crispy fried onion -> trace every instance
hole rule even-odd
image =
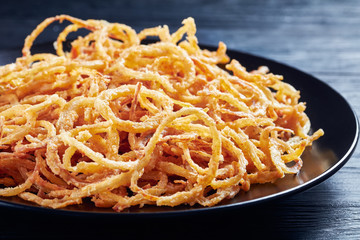
[[[195,22],[192,18],[185,19],[181,28],[171,35],[167,26],[149,28],[137,33],[131,27],[121,24],[95,20],[82,20],[63,15],[44,20],[26,39],[22,56],[13,63],[0,68],[0,196],[17,196],[45,207],[60,208],[75,204],[82,204],[84,198],[91,199],[97,207],[112,207],[116,212],[135,206],[141,207],[147,204],[162,206],[176,206],[182,204],[212,206],[227,198],[232,198],[241,190],[248,191],[251,184],[273,182],[287,174],[296,174],[302,167],[301,156],[306,147],[323,134],[321,129],[309,136],[310,122],[305,112],[305,103],[299,102],[300,92],[282,80],[282,76],[272,74],[264,65],[249,73],[238,61],[227,58],[225,44],[220,42],[217,51],[201,50],[197,43]],[[30,50],[35,39],[52,21],[71,21],[60,34],[55,44],[56,54],[47,53],[31,54]],[[88,34],[72,41],[70,52],[64,51],[63,44],[69,34],[82,28],[89,30]],[[159,40],[149,44],[142,44],[143,39],[156,36]],[[226,64],[226,69],[220,68],[218,64]]]

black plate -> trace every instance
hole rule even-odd
[[[310,75],[289,66],[267,59],[242,52],[229,50],[228,54],[231,59],[236,59],[249,70],[255,69],[261,65],[268,66],[273,74],[284,75],[284,80],[292,85],[301,92],[301,101],[306,102],[307,106],[306,112],[310,118],[314,130],[321,128],[325,130],[325,135],[315,142],[312,147],[307,149],[302,156],[304,164],[299,174],[295,175],[288,175],[272,184],[253,185],[249,192],[239,194],[233,199],[224,201],[219,205],[207,208],[199,207],[180,206],[175,208],[165,207],[146,206],[142,208],[132,208],[125,212],[116,213],[109,209],[102,209],[96,208],[90,203],[86,203],[81,206],[70,206],[65,209],[49,209],[26,202],[16,197],[8,198],[0,197],[0,205],[34,211],[43,211],[51,213],[70,215],[92,215],[145,216],[181,215],[206,211],[207,212],[226,209],[244,207],[257,204],[303,191],[320,183],[338,171],[350,158],[357,144],[359,133],[359,124],[355,113],[345,99],[337,92],[325,83]],[[19,50],[0,51],[0,65],[6,64],[14,61],[20,54]],[[50,52],[52,48],[51,44],[37,45],[35,52]],[[201,46],[213,50],[216,48],[209,46]]]

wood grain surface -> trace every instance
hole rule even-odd
[[[337,0],[296,0],[290,1],[262,0],[258,1],[244,0],[225,0],[221,1],[209,0],[148,1],[142,0],[132,1],[98,0],[80,1],[24,1],[12,0],[2,4],[0,8],[0,53],[12,49],[19,52],[25,38],[44,18],[64,13],[85,19],[92,18],[124,23],[138,30],[143,28],[166,24],[173,30],[180,26],[183,19],[189,16],[194,17],[197,25],[199,42],[214,45],[221,41],[225,42],[229,48],[267,57],[297,68],[318,78],[327,83],[345,97],[359,116],[360,109],[360,0]],[[328,180],[305,192],[264,204],[215,214],[205,214],[176,218],[166,217],[121,220],[116,218],[89,218],[58,216],[50,216],[45,213],[30,213],[4,207],[0,207],[0,238],[11,239],[29,236],[51,239],[70,236],[103,239],[152,237],[174,239],[189,239],[193,237],[204,239],[219,236],[223,239],[240,239],[245,236],[272,239],[360,239],[360,151],[358,147],[347,164]],[[52,41],[62,28],[55,24],[41,36],[37,43]]]

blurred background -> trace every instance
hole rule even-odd
[[[360,45],[358,40],[360,36],[360,2],[356,0],[339,1],[335,0],[291,0],[286,1],[268,0],[225,0],[221,1],[209,0],[170,0],[166,1],[158,0],[115,0],[51,1],[41,0],[33,1],[18,0],[10,1],[0,7],[0,20],[1,24],[0,33],[0,49],[17,48],[21,47],[26,36],[44,19],[59,14],[67,14],[84,19],[102,19],[112,22],[119,22],[129,25],[138,31],[146,27],[150,27],[167,24],[172,32],[181,26],[181,21],[185,18],[191,16],[195,19],[198,30],[197,35],[200,43],[215,45],[220,41],[225,42],[229,48],[257,54],[282,61],[312,73],[321,74],[329,73],[329,71],[340,71],[350,73],[347,69],[360,62]],[[45,33],[41,35],[37,43],[54,41],[57,35],[62,29],[59,24],[54,24]],[[323,59],[324,54],[331,54],[336,53],[336,58]],[[322,63],[325,59],[327,63],[326,69]],[[313,64],[308,64],[309,60]]]
[[[2,3],[0,9],[0,55],[5,56],[8,51],[18,51],[20,56],[25,37],[45,18],[61,14],[65,14],[84,19],[102,19],[112,22],[124,23],[139,31],[144,28],[167,24],[172,32],[179,28],[183,19],[190,16],[194,18],[197,26],[197,36],[200,43],[212,45],[216,45],[222,40],[229,48],[269,58],[289,65],[315,76],[333,87],[347,99],[359,116],[360,110],[360,0],[290,0],[286,1],[276,0],[224,0],[220,1],[210,0],[133,0],[119,1],[113,0],[53,1],[39,0],[35,1],[13,0]],[[226,215],[233,224],[227,225],[222,216],[211,216],[206,220],[212,231],[222,233],[221,227],[225,236],[234,231],[246,232],[252,235],[276,236],[282,239],[360,239],[360,191],[359,187],[360,161],[360,153],[357,149],[353,156],[341,170],[325,182],[308,191],[286,198]],[[13,216],[12,220],[4,225],[2,232],[6,237],[26,235],[11,228],[18,220],[14,214],[21,214],[0,207],[1,216]],[[53,24],[37,40],[37,44],[52,42],[63,28],[61,24]],[[95,230],[87,227],[87,223],[80,219],[72,220],[65,218],[61,220],[80,226],[88,231],[101,234],[101,229]],[[39,222],[47,227],[56,222],[44,214],[39,217],[46,219]],[[162,223],[167,222],[168,230],[156,230],[172,233],[171,219],[161,219]],[[186,232],[196,231],[196,226],[188,224],[184,218]],[[146,223],[142,228],[149,233],[154,229],[146,228]],[[115,227],[116,223],[107,221],[108,226]],[[32,216],[24,215],[24,219],[31,220]],[[39,227],[38,237],[44,229]],[[120,227],[111,230],[115,233]],[[180,226],[173,230],[179,232]],[[0,64],[5,64],[4,60],[0,60]],[[201,236],[200,232],[192,236]],[[30,227],[24,228],[31,232]],[[107,228],[103,223],[102,228]]]
[[[299,68],[306,67],[309,72],[329,72],[329,70],[344,70],[352,63],[354,64],[360,62],[360,45],[358,40],[360,36],[359,20],[360,16],[360,3],[356,0],[339,1],[335,0],[289,0],[285,1],[269,0],[224,0],[220,1],[212,0],[170,0],[166,1],[160,0],[111,0],[55,1],[39,0],[35,1],[17,0],[2,4],[0,11],[0,20],[1,24],[0,33],[0,49],[16,48],[21,47],[26,36],[44,19],[59,14],[67,14],[84,19],[102,19],[112,22],[120,22],[131,26],[138,31],[146,27],[150,27],[167,24],[171,30],[175,30],[180,26],[183,19],[190,16],[194,17],[198,28],[197,35],[200,43],[216,45],[220,41],[224,41],[229,48],[241,50],[281,60]],[[53,41],[61,29],[58,25],[54,24],[51,29],[41,36],[39,41]],[[323,54],[337,52],[337,59],[326,59],[328,69],[324,69],[322,65],[318,64]],[[312,62],[311,66],[305,63],[310,61]]]

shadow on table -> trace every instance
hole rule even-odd
[[[173,216],[165,215],[154,217],[155,216],[128,217],[124,218],[114,215],[96,217],[88,216],[51,215],[39,212],[22,211],[16,209],[0,208],[1,215],[7,218],[2,217],[0,228],[0,236],[4,239],[12,239],[26,237],[33,237],[39,239],[57,239],[64,238],[93,239],[177,239],[212,239],[216,238],[223,239],[242,239],[246,237],[250,239],[264,237],[272,239],[302,239],[306,238],[315,239],[320,234],[316,230],[322,228],[326,225],[330,227],[334,225],[339,213],[316,207],[309,209],[309,205],[301,205],[297,200],[301,194],[306,198],[317,198],[312,191],[299,194],[296,198],[292,197],[269,202],[244,208],[230,209],[210,213],[204,212],[180,216]],[[327,184],[323,183],[319,187]]]

